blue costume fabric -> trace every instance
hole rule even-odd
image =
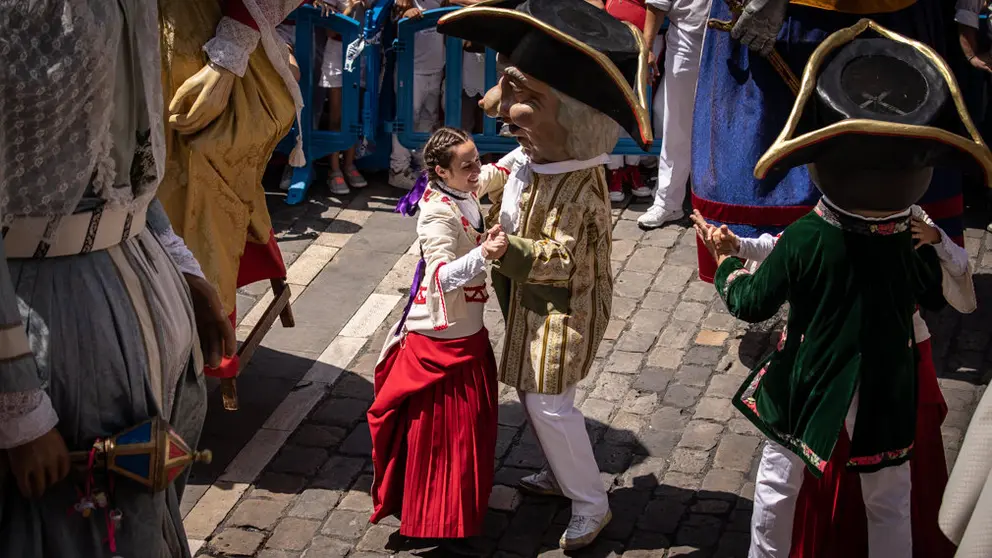
[[[727,224],[737,235],[754,237],[766,232],[776,234],[810,210],[820,196],[804,167],[794,168],[785,173],[773,173],[761,181],[753,176],[754,166],[782,130],[794,104],[795,96],[769,62],[732,39],[726,31],[707,29],[695,102],[692,161],[693,206],[707,219],[718,224]],[[790,5],[775,48],[799,78],[810,56],[823,39],[835,31],[852,25],[864,17],[794,5]],[[867,16],[890,30],[926,43],[942,54],[944,50],[944,17],[939,0],[919,0],[913,5],[897,12]],[[921,204],[952,238],[962,234],[961,177],[956,171],[936,169],[931,187]],[[711,282],[715,264],[705,250],[700,250],[700,277]],[[722,20],[733,19],[724,0],[714,0],[710,18]]]

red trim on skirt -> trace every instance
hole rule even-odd
[[[790,558],[868,558],[867,523],[858,474],[849,472],[844,466],[851,445],[844,429],[841,437],[821,479],[817,480],[807,472],[797,503]],[[947,407],[939,388],[933,363],[930,340],[917,343],[918,354],[919,398],[915,447],[911,461],[913,558],[952,558],[956,549],[939,529],[937,519],[948,476],[941,432],[941,425],[947,413]]]
[[[497,368],[487,329],[465,338],[445,340],[410,332],[401,344],[393,348],[375,371],[375,400],[367,413],[372,442],[372,456],[375,475],[372,490],[374,509],[370,522],[375,523],[390,515],[401,516],[400,532],[403,536],[422,538],[457,538],[481,535],[493,482],[497,421]]]

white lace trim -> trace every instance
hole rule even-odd
[[[189,250],[182,238],[175,234],[174,230],[170,227],[162,233],[155,233],[167,253],[183,274],[192,275],[206,279],[199,264],[192,252]]]
[[[38,0],[31,2],[9,3],[2,11],[3,20],[8,23],[0,51],[0,127],[5,133],[4,148],[0,154],[0,213],[5,224],[20,216],[63,216],[73,212],[89,187],[112,206],[141,206],[152,195],[164,171],[165,148],[162,121],[161,78],[157,8],[155,2],[107,2],[103,0]],[[136,108],[131,134],[151,130],[149,148],[154,172],[139,184],[115,179],[123,172],[114,161],[115,139],[114,120],[116,115]],[[120,41],[131,41],[128,48],[136,66],[123,67],[117,64],[124,48]],[[58,227],[48,227],[46,240],[53,240]]]
[[[225,15],[218,24],[215,36],[204,45],[203,49],[212,62],[230,71],[242,78],[246,72],[250,55],[255,49],[261,36],[260,32]]]
[[[0,393],[0,449],[7,449],[19,446],[32,440],[36,439],[55,427],[58,422],[58,417],[47,394],[41,389],[24,392]]]

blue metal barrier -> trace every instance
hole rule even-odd
[[[388,168],[392,134],[396,132],[400,143],[410,149],[419,149],[428,140],[430,133],[415,131],[413,113],[413,63],[416,31],[436,26],[438,19],[458,7],[427,10],[419,20],[402,19],[394,29],[390,18],[394,0],[379,0],[366,13],[364,24],[346,16],[335,14],[324,17],[319,9],[304,4],[290,16],[296,24],[295,54],[301,71],[300,87],[304,102],[301,116],[305,167],[294,168],[286,198],[286,204],[294,205],[302,202],[315,175],[314,163],[323,157],[359,145],[357,165],[365,169]],[[330,30],[341,35],[343,56],[347,56],[347,46],[360,37],[365,39],[364,49],[350,72],[343,72],[342,106],[339,129],[335,131],[320,129],[315,117],[327,94],[315,82],[320,70],[316,64],[315,33]],[[445,86],[445,125],[461,128],[463,42],[455,37],[446,37]],[[485,116],[482,133],[472,137],[482,153],[505,153],[519,146],[514,138],[500,137],[497,120]],[[630,139],[620,139],[613,154],[635,155],[658,154],[661,137],[657,137],[649,153],[645,153]],[[497,80],[495,52],[487,49],[485,63],[485,91],[494,86]],[[295,144],[297,129],[295,124],[288,136],[281,141],[276,150],[289,154]],[[367,82],[364,91],[360,90],[361,67],[364,63]],[[393,66],[397,68],[395,90]],[[391,49],[383,49],[383,44],[391,45]],[[396,38],[391,41],[395,28]]]
[[[323,17],[319,9],[305,5],[297,9],[291,17],[295,19],[296,35],[294,52],[301,70],[300,87],[304,102],[301,117],[304,153],[306,158],[306,166],[294,169],[285,203],[294,205],[304,201],[307,190],[314,177],[314,164],[317,160],[355,145],[362,130],[362,124],[359,120],[359,93],[361,69],[360,60],[356,62],[352,72],[343,71],[342,105],[339,130],[335,131],[317,129],[319,123],[315,121],[314,110],[322,107],[314,103],[314,95],[318,91],[314,79],[319,70],[315,62],[317,58],[314,48],[315,32],[330,30],[340,34],[343,46],[341,54],[346,55],[348,45],[358,38],[362,29],[360,23],[354,19],[338,14]],[[289,152],[295,143],[297,133],[295,124],[289,135],[280,143],[280,151]]]
[[[409,149],[421,148],[429,137],[430,133],[414,131],[413,99],[413,62],[415,46],[415,35],[417,31],[434,27],[442,16],[460,8],[450,7],[424,11],[421,20],[401,19],[398,25],[398,32],[394,47],[397,52],[398,75],[396,120],[389,126],[398,136],[400,144]],[[463,41],[449,35],[446,39],[445,82],[445,125],[460,128],[462,124],[462,87]],[[474,134],[473,139],[480,152],[506,153],[517,147],[518,143],[514,138],[500,137],[496,119],[485,117],[482,134]],[[649,151],[645,152],[630,138],[620,138],[612,154],[625,155],[657,155],[660,150],[660,137],[656,137]],[[485,69],[485,91],[494,86],[497,80],[495,51],[487,49]]]

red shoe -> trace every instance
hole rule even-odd
[[[624,182],[629,170],[625,167],[612,171],[609,181],[609,193],[610,201],[616,203],[624,201],[625,197],[624,190]]]

